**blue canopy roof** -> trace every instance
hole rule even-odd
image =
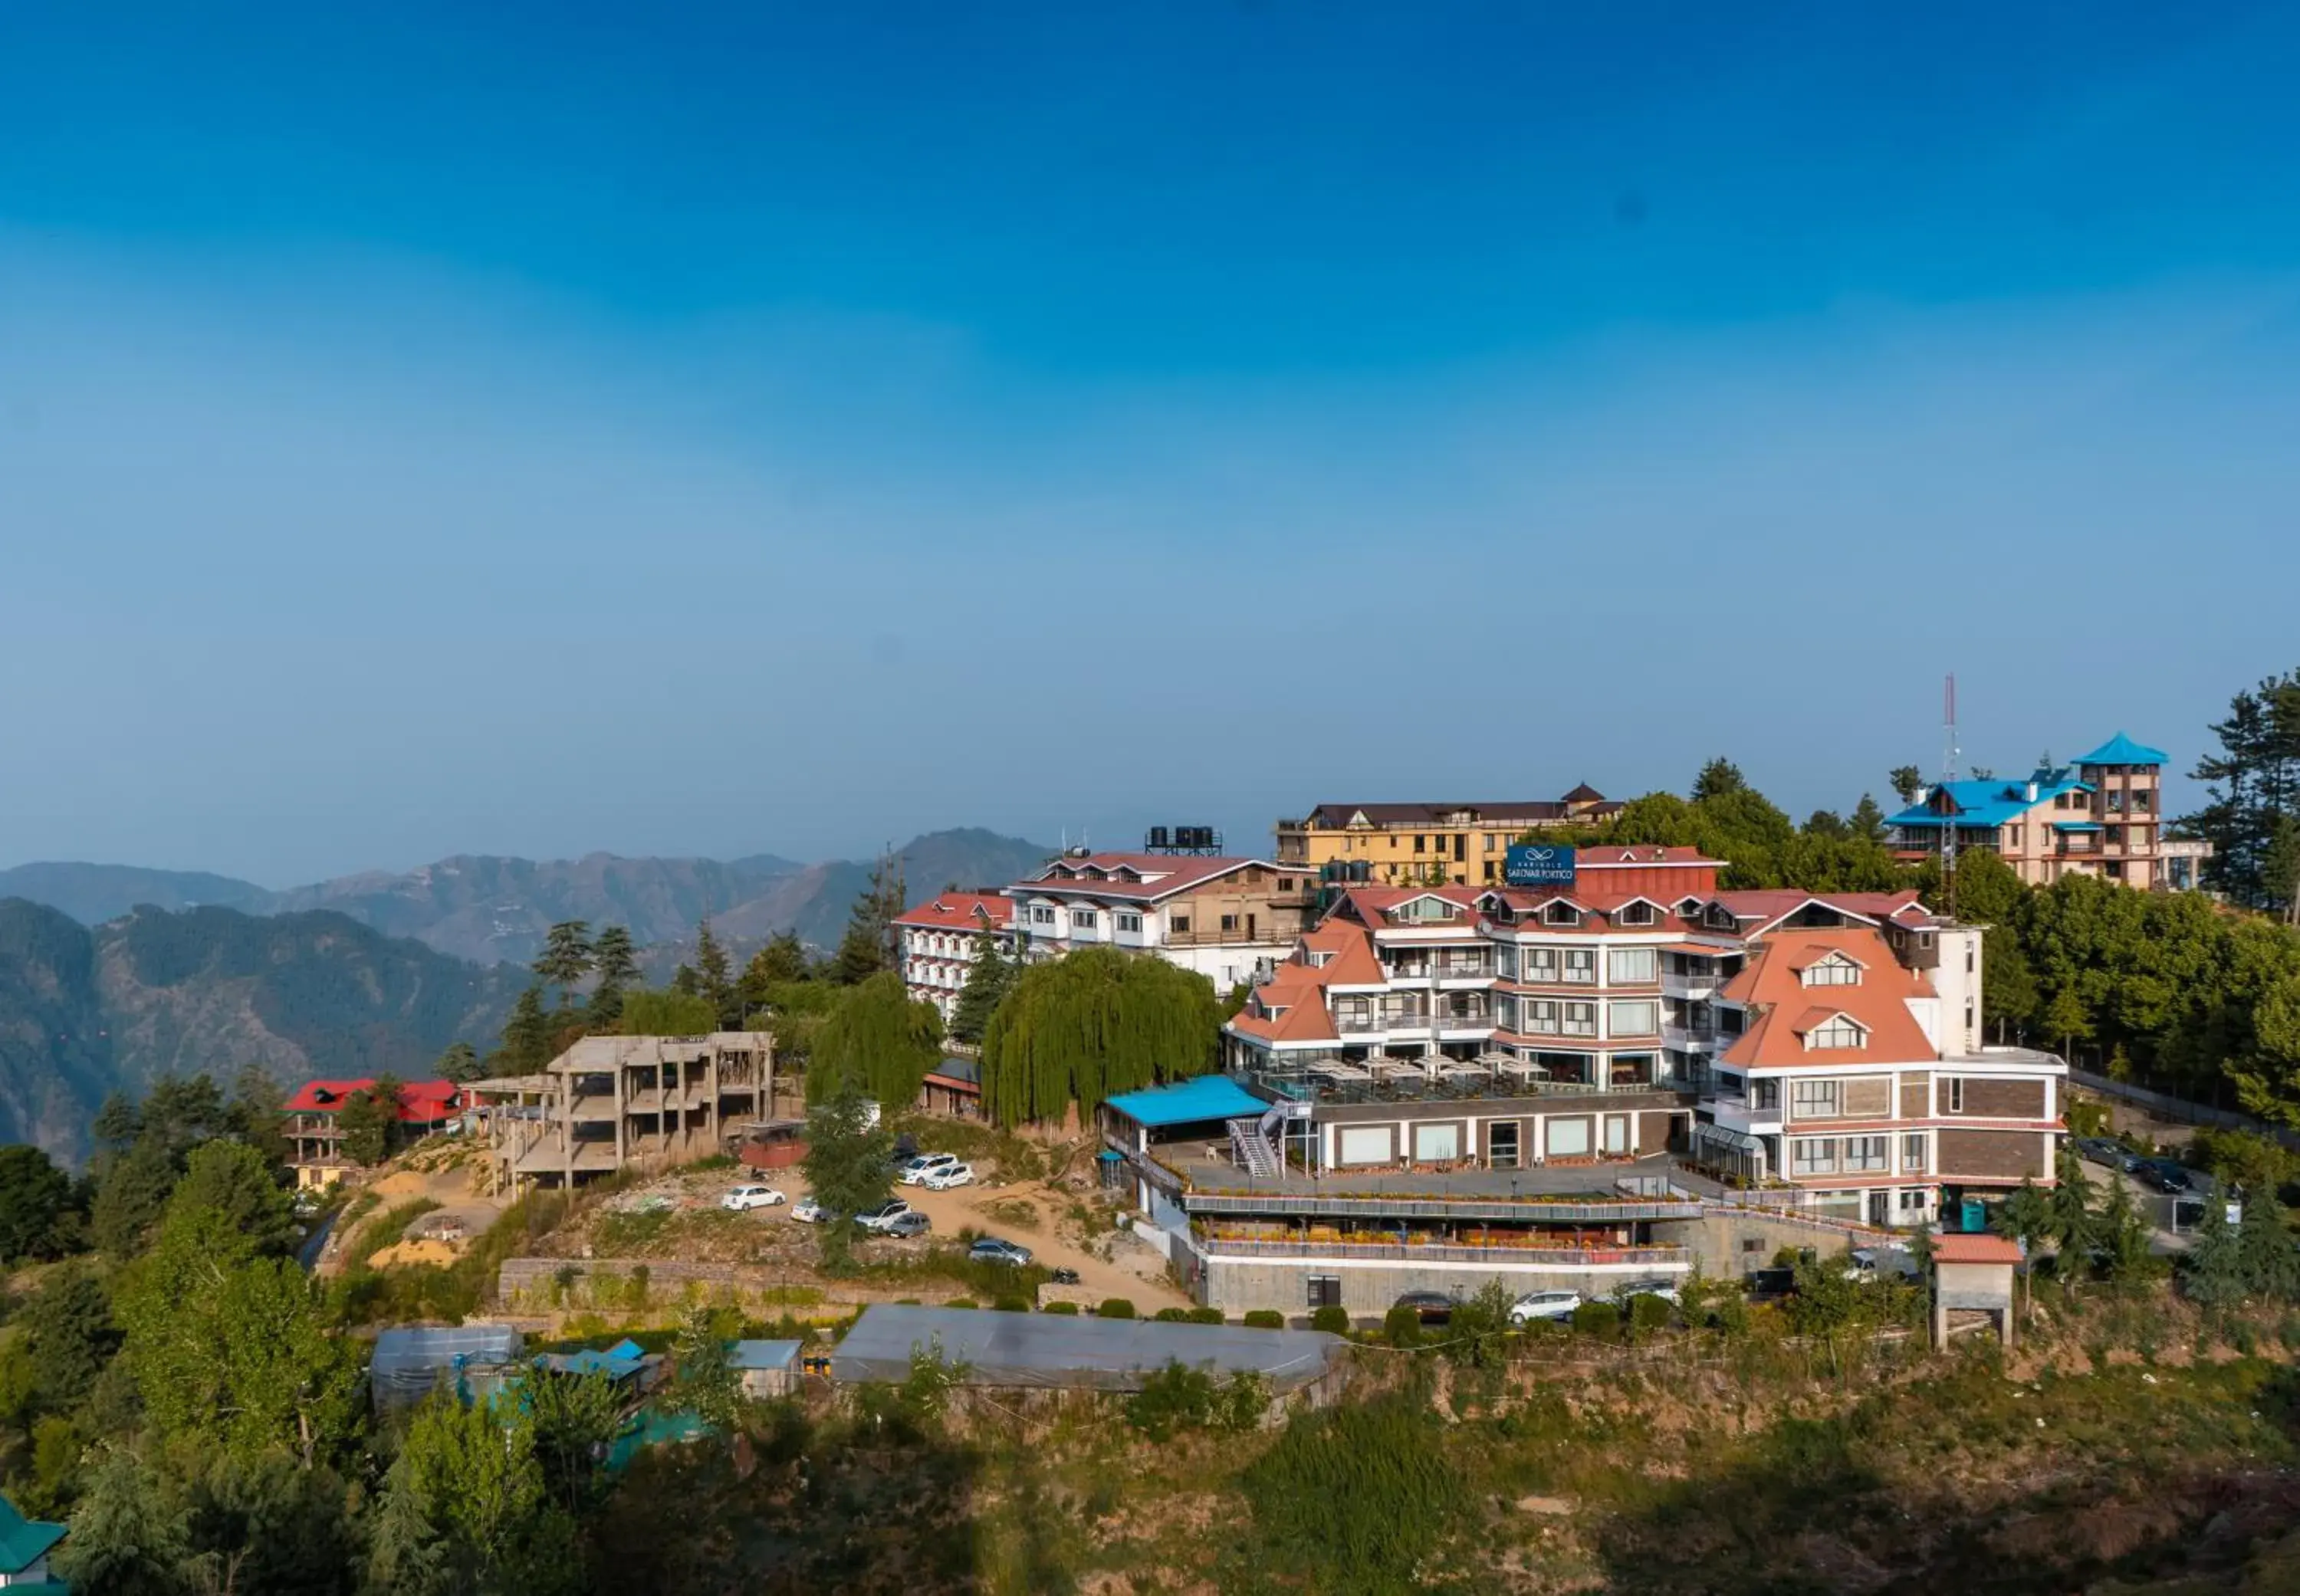
[[[605,1351],[584,1350],[566,1354],[543,1354],[536,1359],[538,1365],[555,1372],[580,1376],[594,1372],[604,1372],[612,1381],[621,1382],[639,1373],[645,1365],[645,1351],[627,1338]]]
[[[1270,1106],[1245,1091],[1226,1075],[1212,1074],[1170,1085],[1121,1094],[1107,1100],[1107,1106],[1145,1126],[1154,1127],[1234,1118],[1261,1116]]]
[[[2170,761],[2163,752],[2135,742],[2121,729],[2112,739],[2076,761],[2079,765],[2162,765]]]
[[[2055,821],[2051,827],[2056,832],[2072,832],[2091,833],[2103,831],[2104,827],[2100,823],[2087,821]]]
[[[0,1497],[0,1573],[13,1574],[22,1572],[65,1537],[66,1525],[26,1517],[4,1497]]]

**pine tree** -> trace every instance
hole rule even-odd
[[[714,935],[707,917],[698,924],[696,955],[694,974],[696,993],[712,1006],[721,1028],[738,1029],[742,1022],[729,954]]]
[[[628,991],[634,981],[639,979],[639,952],[630,940],[630,929],[621,925],[604,925],[598,932],[598,940],[591,943],[591,967],[598,975],[598,985],[591,989],[591,1001],[598,1003],[598,994],[605,991]]]
[[[542,1005],[540,986],[530,986],[522,992],[503,1032],[503,1050],[510,1074],[530,1074],[541,1071],[552,1059],[553,1022]]]
[[[1884,841],[1886,829],[1883,811],[1870,794],[1863,793],[1849,818],[1849,829],[1855,838],[1868,843],[1880,844]]]
[[[2237,1231],[2226,1223],[2224,1203],[2209,1201],[2203,1220],[2188,1251],[2178,1259],[2177,1270],[2181,1293],[2207,1309],[2231,1308],[2246,1294],[2246,1271]]]
[[[954,1010],[949,1033],[954,1040],[973,1044],[980,1042],[993,1012],[1013,984],[1017,972],[1016,966],[1000,952],[997,935],[987,927],[977,935],[968,974]]]
[[[2061,1273],[2064,1277],[2081,1271],[2099,1228],[2088,1203],[2089,1186],[2081,1159],[2073,1144],[2063,1139],[2056,1155],[2055,1185],[2048,1199],[2051,1215],[2049,1233],[2061,1256]]]
[[[456,1041],[445,1049],[433,1067],[437,1077],[459,1085],[480,1077],[483,1072],[477,1051],[470,1042]]]
[[[842,985],[854,985],[893,966],[893,923],[905,909],[903,868],[898,855],[883,854],[871,871],[868,885],[854,902],[849,922],[832,960],[831,978]]]
[[[1698,773],[1690,795],[1694,802],[1697,803],[1726,794],[1747,790],[1748,784],[1739,768],[1729,759],[1721,756],[1709,761]]]
[[[850,1079],[835,1096],[809,1109],[807,1153],[802,1165],[814,1199],[828,1211],[817,1228],[825,1268],[835,1271],[844,1268],[851,1258],[853,1216],[887,1201],[890,1193],[893,1138],[881,1114],[876,1126],[871,1123],[866,1101],[857,1085]]]
[[[777,988],[809,979],[812,973],[804,946],[795,931],[786,929],[769,940],[751,959],[738,984],[738,997],[746,1009],[765,1008],[772,1002],[771,993]]]
[[[563,1010],[571,1004],[573,989],[594,965],[594,950],[588,939],[588,923],[579,919],[556,923],[549,928],[545,948],[531,968],[543,982],[559,986],[559,1006]]]
[[[2140,1279],[2150,1268],[2149,1228],[2136,1210],[2129,1187],[2122,1180],[2112,1178],[2107,1197],[2099,1218],[2100,1244],[2104,1254],[2104,1269],[2111,1281],[2128,1283]]]
[[[2249,1293],[2271,1301],[2289,1302],[2300,1296],[2300,1258],[2282,1206],[2272,1192],[2246,1193],[2235,1233],[2242,1275]],[[2215,1211],[2224,1218],[2225,1200],[2217,1191],[2205,1199],[2208,1221]]]

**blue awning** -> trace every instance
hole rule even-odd
[[[1245,1091],[1226,1075],[1213,1074],[1171,1085],[1121,1094],[1107,1100],[1107,1106],[1146,1126],[1154,1127],[1262,1115],[1270,1105]]]
[[[2104,827],[2101,824],[2088,821],[2061,821],[2053,823],[2053,829],[2059,832],[2095,833],[2102,831]]]

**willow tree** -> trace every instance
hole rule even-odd
[[[1204,1073],[1217,1063],[1223,1011],[1210,980],[1154,957],[1134,956],[1109,948],[1090,948],[1025,969],[991,1018],[984,1035],[981,1066],[985,1112],[1004,1126],[1062,1118],[1073,1104],[1086,1118],[1110,1095]]]
[[[891,1112],[907,1107],[916,1099],[925,1075],[940,1060],[943,1033],[938,1013],[931,1003],[911,1000],[898,973],[884,970],[846,990],[813,1039],[807,1073],[807,1098],[810,1104],[828,1101],[849,1081]]]

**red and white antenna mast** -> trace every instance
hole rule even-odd
[[[1941,861],[1944,892],[1948,914],[1953,920],[1955,911],[1956,805],[1948,787],[1957,777],[1961,752],[1957,737],[1955,679],[1953,672],[1946,677],[1944,696],[1944,758],[1941,782],[1946,807],[1941,831]]]

